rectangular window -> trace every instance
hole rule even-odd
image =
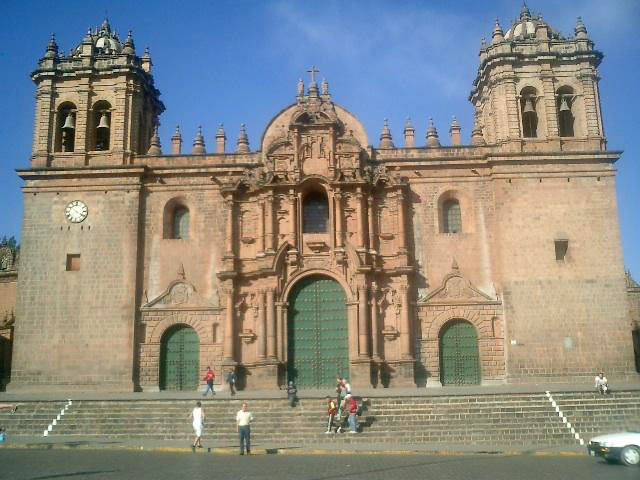
[[[555,240],[555,252],[556,260],[559,261],[565,261],[566,256],[568,249],[568,240],[564,239],[558,239],[560,240]]]
[[[67,254],[66,265],[66,271],[79,271],[80,269],[80,254]]]

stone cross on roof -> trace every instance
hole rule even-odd
[[[315,82],[315,73],[319,73],[319,70],[314,66],[312,66],[307,72],[311,74],[311,81],[312,83]]]

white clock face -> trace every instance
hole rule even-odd
[[[74,200],[67,205],[65,209],[65,215],[68,220],[73,223],[79,223],[83,221],[87,217],[88,213],[88,209],[85,203],[79,200]]]

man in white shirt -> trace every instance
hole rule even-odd
[[[599,372],[601,373],[599,375],[595,377],[595,387],[599,392],[602,395],[611,393],[610,392],[609,390],[607,378],[605,377],[603,372]]]
[[[250,424],[253,419],[252,413],[248,411],[248,407],[247,403],[242,403],[241,410],[238,411],[236,417],[237,430],[239,434],[240,446],[240,455],[244,455],[245,445],[246,447],[246,451],[248,456],[250,453]]]
[[[201,403],[202,402],[198,401],[192,411],[190,417],[194,431],[194,439],[192,449],[194,452],[196,447],[202,448],[201,440],[202,432],[204,421],[204,413],[201,407]]]

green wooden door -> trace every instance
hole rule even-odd
[[[466,321],[462,320],[454,320],[445,326],[441,334],[440,343],[441,373],[441,380],[443,385],[480,384],[480,373],[477,334],[473,325]]]
[[[200,348],[198,335],[193,328],[182,325],[171,330],[164,335],[161,345],[160,378],[160,388],[164,390],[196,390],[199,382],[199,352]]]
[[[294,381],[299,388],[325,388],[334,386],[337,377],[348,377],[349,370],[348,347],[348,336],[346,298],[343,288],[335,280],[322,276],[312,276],[303,279],[295,285],[289,297],[288,320],[288,379]]]

